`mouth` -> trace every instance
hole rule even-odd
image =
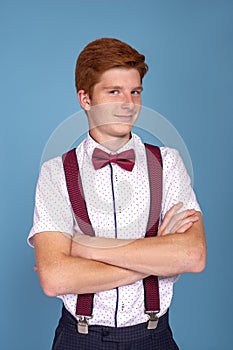
[[[132,120],[134,116],[132,114],[130,115],[120,115],[116,114],[118,115],[114,115],[115,118],[123,122],[128,122],[132,121]]]

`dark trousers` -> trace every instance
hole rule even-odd
[[[87,335],[81,334],[77,332],[77,321],[63,306],[62,315],[57,328],[52,348],[52,350],[130,350],[179,350],[173,338],[171,329],[170,328],[168,320],[168,312],[163,316],[159,320],[157,328],[154,330],[148,330],[146,322],[135,326],[115,328],[114,327],[98,326],[89,326],[89,332]]]

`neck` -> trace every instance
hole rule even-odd
[[[131,135],[130,133],[126,135],[122,136],[118,136],[116,137],[112,136],[105,137],[97,135],[93,132],[93,128],[89,133],[92,138],[98,143],[107,149],[111,151],[115,152],[121,148],[128,142],[131,137]]]

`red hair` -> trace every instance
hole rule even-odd
[[[80,90],[84,90],[91,97],[94,85],[99,82],[101,75],[106,71],[112,68],[120,67],[137,69],[141,77],[141,81],[148,70],[148,66],[145,62],[145,56],[141,54],[129,45],[117,39],[111,38],[101,38],[89,43],[82,51],[79,56],[76,63],[75,81],[77,93]]]

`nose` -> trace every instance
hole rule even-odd
[[[134,108],[134,102],[133,97],[131,93],[125,93],[123,99],[121,107],[125,109],[129,109],[130,110]]]

